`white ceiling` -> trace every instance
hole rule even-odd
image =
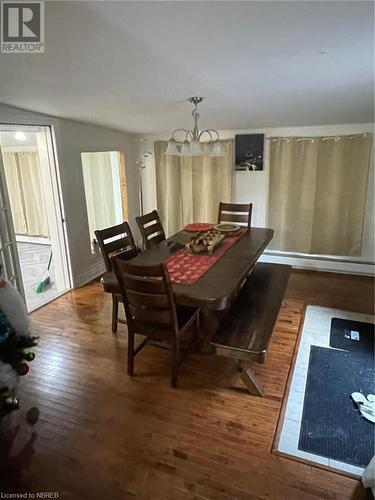
[[[364,122],[373,121],[373,89],[374,81],[373,54],[374,32],[373,19],[374,3],[364,1],[338,1],[180,2],[50,2],[46,2],[46,52],[42,55],[1,54],[0,102],[63,117],[106,125],[114,128],[143,133],[152,133],[190,125],[190,105],[183,100],[190,95],[203,95],[206,99],[201,108],[201,125],[223,129]]]

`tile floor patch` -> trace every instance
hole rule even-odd
[[[363,469],[356,466],[303,451],[298,449],[300,431],[303,409],[304,395],[306,384],[311,345],[329,348],[331,318],[335,317],[339,318],[365,322],[374,322],[374,317],[370,315],[325,308],[316,306],[307,306],[304,324],[292,380],[281,434],[277,451],[313,462],[331,467],[354,475],[361,476]]]

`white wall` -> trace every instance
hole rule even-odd
[[[264,260],[276,262],[286,262],[299,267],[344,272],[372,273],[374,267],[368,263],[374,263],[374,164],[372,155],[370,170],[364,227],[362,252],[360,257],[354,258],[350,256],[350,261],[357,261],[362,264],[350,264],[347,258],[337,262],[316,259],[306,259],[265,256]],[[253,202],[253,226],[264,227],[267,223],[267,217],[269,177],[269,157],[270,141],[266,141],[264,160],[264,170],[256,172],[240,171],[233,171],[232,202]],[[367,123],[365,124],[348,124],[305,127],[270,128],[238,130],[221,130],[220,135],[222,139],[234,138],[235,134],[256,133],[264,133],[266,137],[279,136],[318,136],[348,134],[367,132],[373,133],[375,124]],[[154,155],[145,159],[145,169],[143,173],[144,199],[144,212],[157,208]],[[166,134],[147,136],[139,143],[140,156],[144,151],[153,151],[153,143],[157,140],[166,140],[170,137]]]
[[[138,193],[138,170],[136,166],[137,154],[136,135],[78,122],[52,117],[7,106],[0,104],[0,123],[32,125],[45,125],[53,127],[61,182],[62,197],[65,211],[66,229],[71,265],[74,286],[80,286],[102,273],[104,269],[101,253],[91,254],[89,231],[86,208],[80,152],[109,151],[124,151],[126,160],[129,203],[129,221],[134,229],[134,218],[138,213],[139,208]]]

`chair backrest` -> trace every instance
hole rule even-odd
[[[135,333],[142,334],[154,339],[169,339],[178,333],[178,325],[175,301],[171,283],[168,272],[165,265],[161,264],[152,266],[139,266],[116,259],[115,266],[117,277],[123,297],[127,319],[128,327]]]
[[[144,244],[146,249],[150,248],[155,245],[165,240],[165,235],[163,227],[161,223],[160,218],[157,211],[153,209],[153,211],[145,215],[136,217],[136,221],[143,239]]]
[[[95,235],[102,253],[107,272],[113,271],[113,258],[119,258],[125,260],[131,259],[137,255],[139,251],[135,244],[129,225],[126,221],[122,223],[102,230],[96,230]]]
[[[253,207],[252,203],[246,204],[240,204],[226,203],[220,202],[219,206],[218,221],[219,224],[223,222],[236,223],[241,225],[245,225],[249,228],[251,227],[252,207]]]

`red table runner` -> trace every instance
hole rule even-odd
[[[178,284],[190,285],[194,283],[217,262],[231,246],[237,242],[246,231],[246,229],[241,229],[240,234],[233,236],[227,236],[219,247],[214,251],[213,255],[192,254],[185,248],[179,251],[167,259],[166,265],[172,282]]]

